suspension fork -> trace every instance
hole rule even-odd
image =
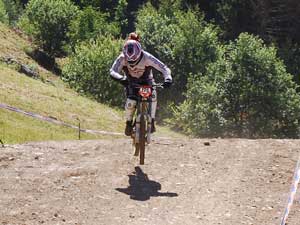
[[[152,124],[152,116],[151,118],[152,110],[152,97],[148,99],[148,110],[146,114],[147,118],[146,117],[147,125],[147,132],[146,130],[147,136],[147,140],[146,140],[149,145],[150,143],[151,132]]]
[[[137,108],[136,127],[135,143],[139,143],[140,133],[140,123],[142,115],[144,118],[144,120],[147,125],[147,131],[146,129],[147,137],[147,142],[149,145],[150,141],[151,129],[152,121],[151,114],[152,104],[151,100],[147,99],[142,99],[139,103]]]

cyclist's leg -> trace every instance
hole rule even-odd
[[[133,118],[136,108],[137,101],[136,100],[136,94],[138,94],[134,92],[136,92],[133,88],[127,87],[126,89],[126,93],[127,97],[125,107],[125,114],[126,122],[125,135],[129,136],[132,134],[133,126]]]

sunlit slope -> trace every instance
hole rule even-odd
[[[114,109],[87,98],[80,96],[74,91],[70,89],[55,75],[41,66],[25,53],[33,50],[32,43],[4,25],[0,23],[0,102],[27,111],[55,118],[64,122],[74,125],[78,125],[80,119],[81,128],[118,132],[123,129],[123,114],[121,110]],[[76,130],[53,124],[37,120],[24,115],[9,111],[4,109],[0,109],[0,139],[8,143],[19,143],[29,141],[75,139],[78,137]],[[17,65],[12,64],[8,65],[5,61],[8,57],[35,70],[42,78],[36,80],[19,73]],[[98,138],[101,136],[82,134],[82,138]]]
[[[25,35],[23,35],[21,31],[15,31],[11,29],[0,23],[0,62],[4,63],[9,58],[18,63],[24,65],[29,68],[35,72],[39,74],[39,79],[44,81],[49,82],[55,85],[63,85],[63,83],[59,77],[55,75],[51,72],[39,65],[39,63],[37,62],[28,55],[28,53],[32,53],[36,47],[35,47],[33,43],[28,40]],[[18,70],[16,63],[12,63],[10,66],[16,70]]]
[[[34,63],[34,62],[30,57],[26,55],[25,50],[30,48],[31,47],[31,43],[27,40],[21,37],[14,31],[5,26],[4,24],[0,23],[0,52],[0,56],[3,57],[12,57],[27,64]]]
[[[0,65],[0,102],[28,111],[55,118],[70,124],[77,125],[79,119],[83,128],[110,131],[117,132],[121,132],[123,125],[123,114],[121,110],[113,109],[105,105],[96,102],[87,98],[80,96],[75,92],[69,89],[61,87],[57,87],[47,83],[27,77],[4,65]],[[16,127],[30,128],[31,127],[35,130],[42,130],[38,133],[46,132],[41,128],[36,128],[40,126],[44,127],[49,133],[49,139],[57,139],[57,136],[61,139],[60,135],[53,134],[59,133],[57,130],[59,126],[55,125],[52,126],[48,125],[45,126],[45,122],[33,122],[31,118],[27,118],[8,111],[1,110],[1,116],[0,120],[3,127],[7,127],[6,134],[11,133],[9,130],[14,129],[12,123],[11,117],[15,118]],[[28,138],[17,138],[17,140],[35,140],[44,139],[45,135],[39,138],[35,138],[35,131],[32,131],[32,135],[29,135]],[[66,139],[74,136],[74,130],[70,129],[61,131]],[[28,133],[27,129],[20,129],[17,137],[22,136],[21,132]],[[13,142],[13,138],[5,137]]]

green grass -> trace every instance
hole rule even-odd
[[[0,102],[19,108],[23,110],[40,114],[44,116],[50,116],[70,124],[77,125],[79,118],[82,128],[118,132],[122,132],[124,123],[123,120],[123,112],[119,109],[113,109],[105,105],[79,95],[75,92],[65,87],[57,87],[25,76],[6,66],[7,65],[0,64]],[[22,124],[21,127],[30,127],[31,120],[23,119],[21,120],[18,116],[18,121]],[[67,134],[63,136],[70,138],[70,135]],[[71,129],[70,133],[75,133]],[[25,124],[28,122],[28,126]]]
[[[34,68],[35,71],[39,73],[40,77],[44,80],[48,80],[56,84],[60,84],[63,82],[59,78],[49,71],[40,66],[39,64],[26,54],[26,50],[28,53],[36,48],[33,43],[30,42],[27,37],[23,33],[22,35],[9,28],[2,23],[0,23],[0,58],[7,58],[9,57],[31,68]]]
[[[30,141],[60,140],[65,140],[78,139],[78,132],[76,129],[72,129],[61,126],[56,125],[31,118],[21,114],[13,112],[8,112],[4,109],[0,109],[0,138],[5,144],[10,143],[22,143]],[[89,134],[81,133],[82,139],[87,139],[102,138],[101,136],[97,136]]]

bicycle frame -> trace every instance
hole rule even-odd
[[[152,97],[152,91],[148,90],[152,88],[149,86],[143,86],[139,88],[141,89],[145,89],[139,91],[140,97],[137,102],[137,105],[136,122],[135,143],[139,143],[140,141],[140,127],[142,118],[143,116],[143,121],[148,122],[144,124],[146,125],[147,123],[147,129],[145,130],[147,135],[147,143],[150,144],[151,129],[152,121],[151,114],[152,106],[151,102],[152,102],[151,96]]]
[[[133,144],[135,147],[135,154],[133,155],[137,156],[140,155],[140,164],[144,164],[145,150],[145,143],[150,144],[151,140],[151,134],[152,120],[151,116],[152,106],[152,90],[156,88],[154,87],[159,87],[163,88],[161,84],[155,84],[157,85],[149,86],[143,85],[136,87],[139,88],[139,97],[137,103],[137,108],[135,120],[135,131],[132,136],[133,140]]]

